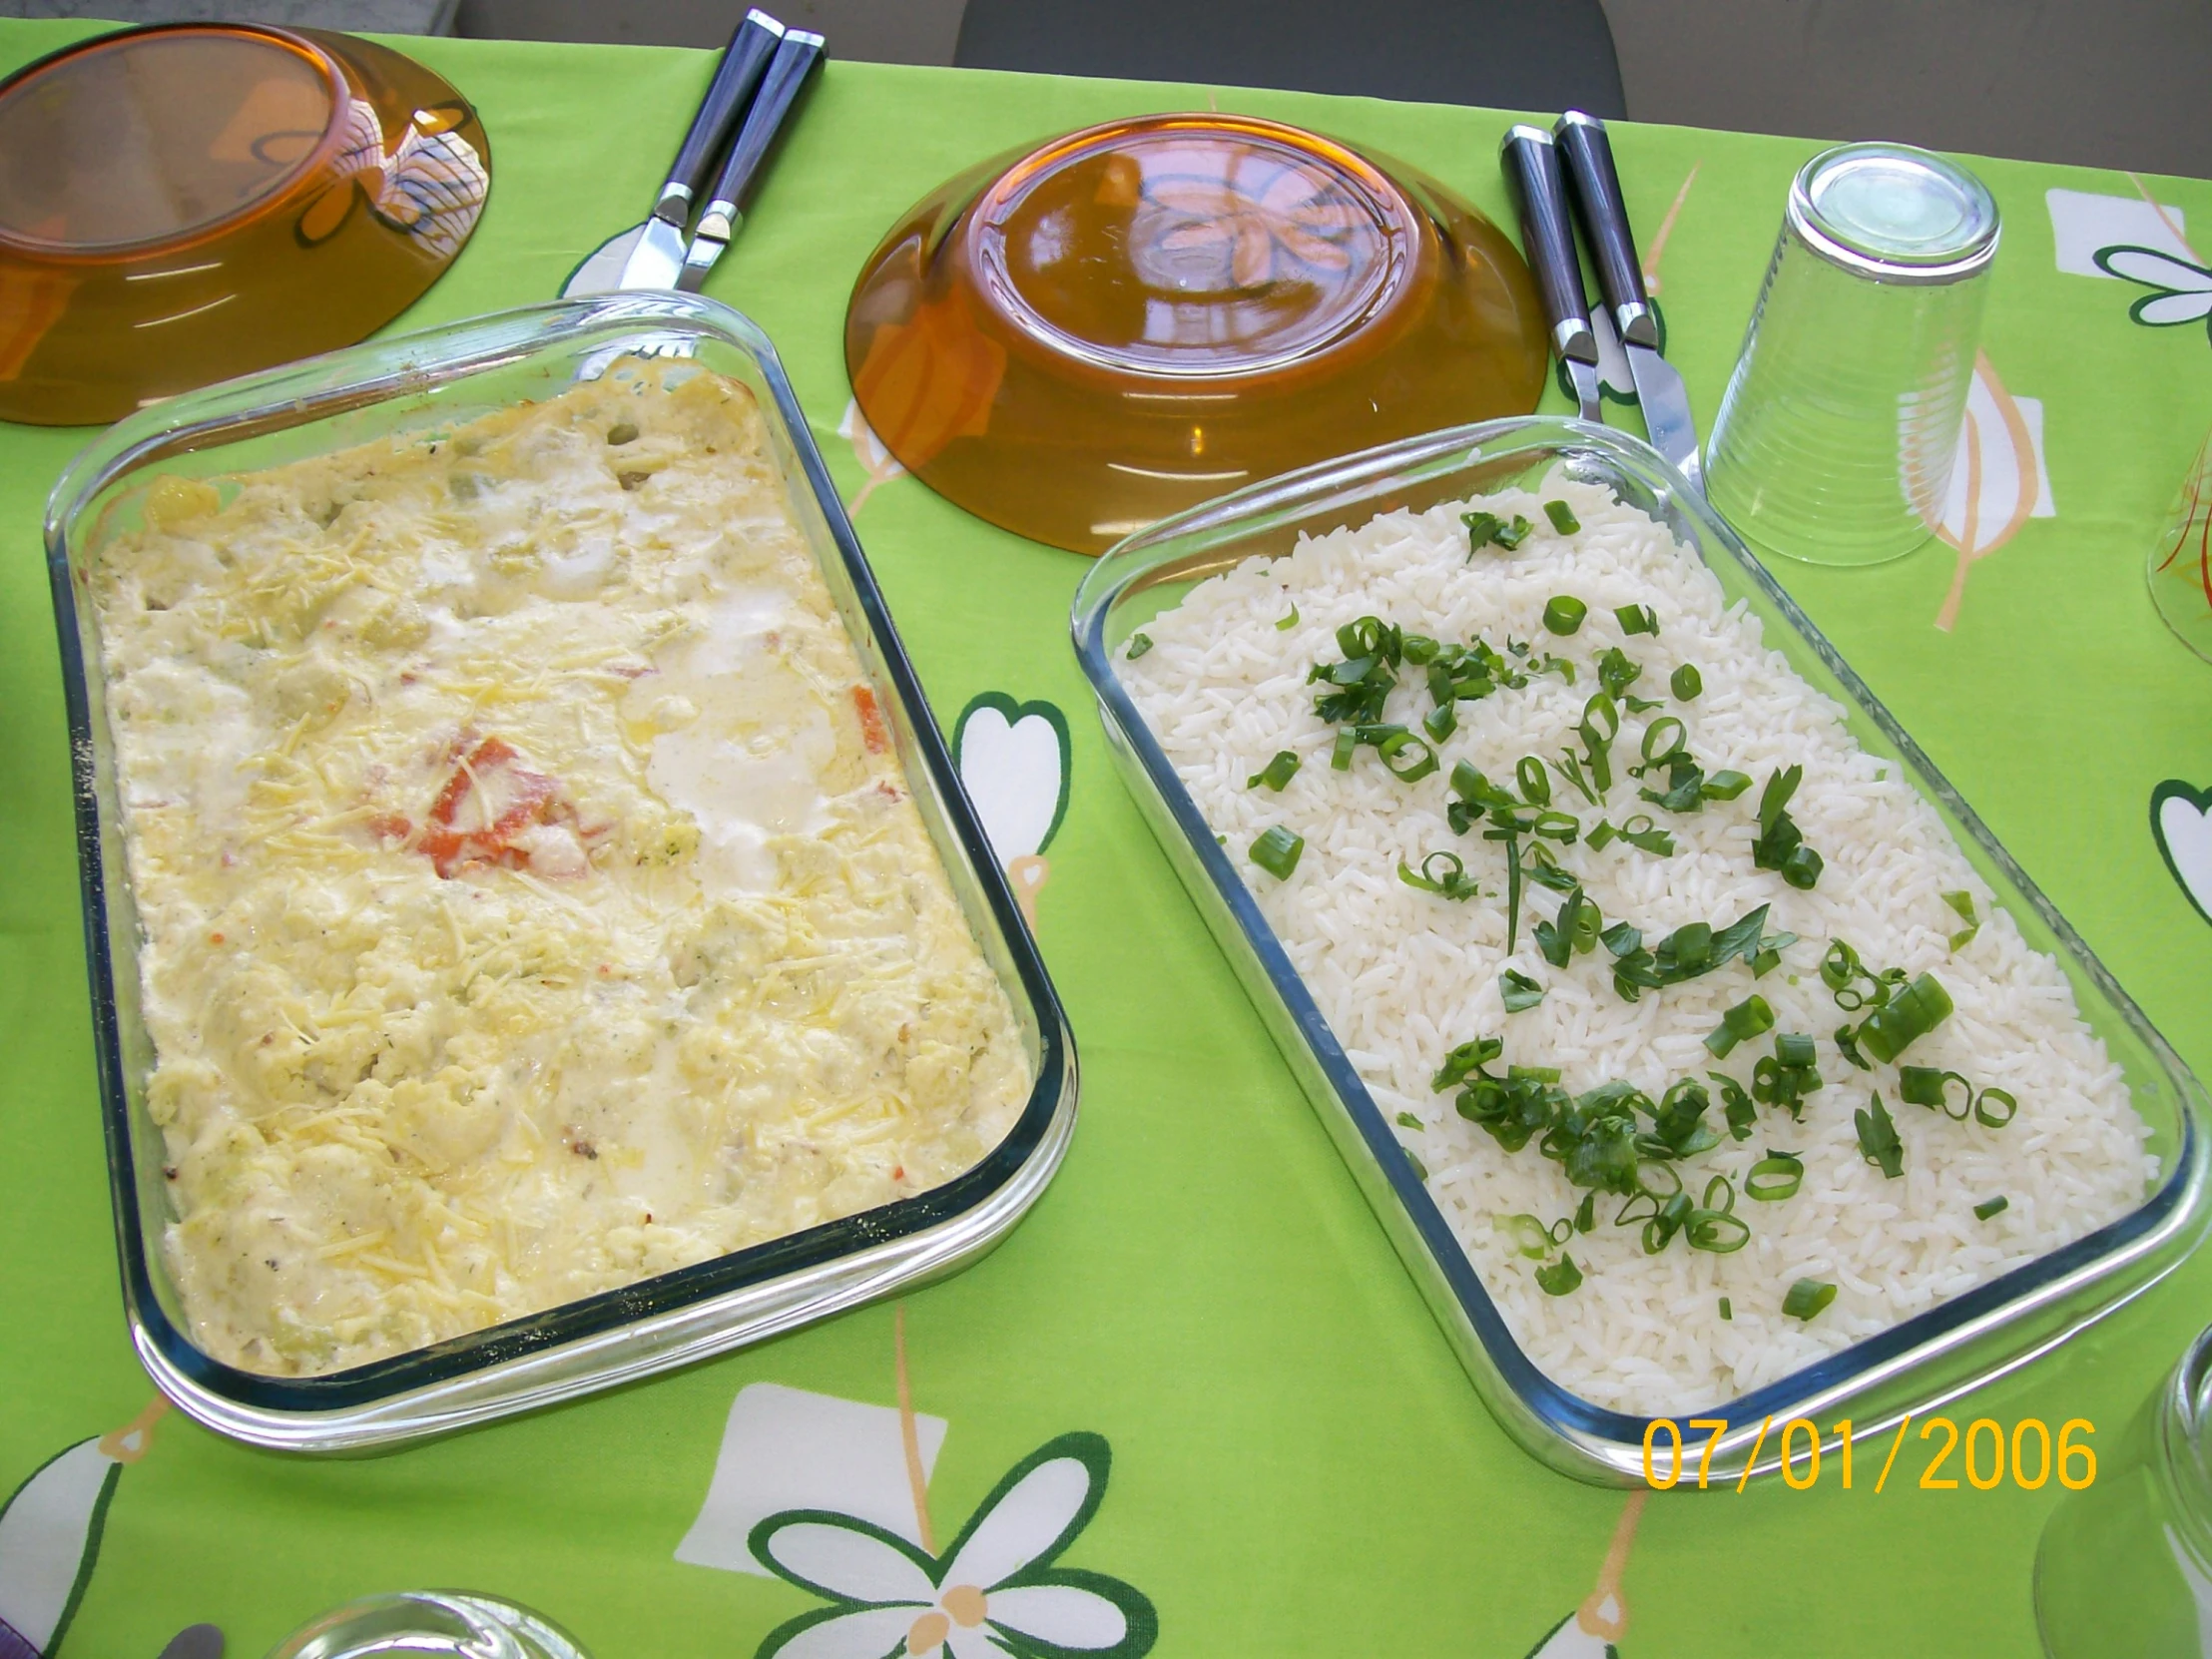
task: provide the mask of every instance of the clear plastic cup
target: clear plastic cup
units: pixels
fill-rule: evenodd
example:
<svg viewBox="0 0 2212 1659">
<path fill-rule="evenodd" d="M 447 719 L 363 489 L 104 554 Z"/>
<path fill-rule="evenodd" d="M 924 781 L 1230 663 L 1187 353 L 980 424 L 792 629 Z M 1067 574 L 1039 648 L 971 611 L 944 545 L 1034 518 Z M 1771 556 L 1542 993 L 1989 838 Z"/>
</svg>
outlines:
<svg viewBox="0 0 2212 1659">
<path fill-rule="evenodd" d="M 2212 1645 L 2212 1330 L 2198 1337 L 2167 1382 L 2143 1406 L 2117 1443 L 2100 1451 L 2092 1481 L 2064 1495 L 2046 1523 L 2035 1559 L 2034 1595 L 2038 1627 L 2049 1659 L 2202 1659 Z M 2078 1481 L 2084 1469 L 2076 1455 L 2071 1474 Z"/>
<path fill-rule="evenodd" d="M 2212 432 L 2198 447 L 2163 531 L 2152 547 L 2147 579 L 2154 606 L 2169 628 L 2198 656 L 2212 661 Z"/>
<path fill-rule="evenodd" d="M 295 1631 L 269 1654 L 269 1659 L 367 1659 L 371 1655 L 408 1655 L 423 1659 L 590 1659 L 573 1638 L 541 1616 L 509 1602 L 469 1592 L 422 1590 L 371 1595 L 331 1611 Z"/>
<path fill-rule="evenodd" d="M 1863 565 L 1900 557 L 1926 542 L 1941 518 L 1974 366 L 1990 264 L 1999 240 L 1998 210 L 1978 179 L 1939 156 L 1900 144 L 1853 144 L 1825 151 L 1803 167 L 1792 185 L 1781 235 L 1709 441 L 1706 465 L 1709 501 L 1748 540 L 1763 549 L 1821 565 Z"/>
</svg>

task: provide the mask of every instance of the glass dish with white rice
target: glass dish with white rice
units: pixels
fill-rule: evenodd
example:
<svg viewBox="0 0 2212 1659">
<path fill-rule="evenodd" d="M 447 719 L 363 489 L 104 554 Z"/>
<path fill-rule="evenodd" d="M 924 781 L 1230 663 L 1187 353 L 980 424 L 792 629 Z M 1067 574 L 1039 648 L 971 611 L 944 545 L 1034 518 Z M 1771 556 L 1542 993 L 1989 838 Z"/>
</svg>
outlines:
<svg viewBox="0 0 2212 1659">
<path fill-rule="evenodd" d="M 2194 1081 L 1833 651 L 1700 503 L 1681 502 L 1649 453 L 1539 420 L 1463 429 L 1285 479 L 1158 528 L 1104 560 L 1077 600 L 1076 637 L 1126 774 L 1487 1397 L 1538 1453 L 1582 1473 L 1638 1468 L 1644 1418 L 1718 1413 L 1746 1426 L 1718 1455 L 1743 1461 L 1759 1419 L 1859 1398 L 1865 1426 L 2053 1341 L 2172 1265 L 2201 1232 L 2202 1149 Z"/>
</svg>

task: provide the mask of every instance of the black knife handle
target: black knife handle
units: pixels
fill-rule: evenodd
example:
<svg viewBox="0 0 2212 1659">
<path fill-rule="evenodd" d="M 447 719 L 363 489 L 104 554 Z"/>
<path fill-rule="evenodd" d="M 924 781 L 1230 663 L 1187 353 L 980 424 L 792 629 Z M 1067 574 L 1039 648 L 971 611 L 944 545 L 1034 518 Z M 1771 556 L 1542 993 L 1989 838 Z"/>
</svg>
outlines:
<svg viewBox="0 0 2212 1659">
<path fill-rule="evenodd" d="M 824 36 L 792 29 L 783 38 L 713 190 L 706 213 L 726 217 L 734 231 L 766 171 L 766 163 L 824 59 Z"/>
<path fill-rule="evenodd" d="M 1519 217 L 1527 259 L 1538 284 L 1552 328 L 1552 343 L 1562 359 L 1596 365 L 1599 350 L 1590 324 L 1582 276 L 1552 134 L 1532 125 L 1516 125 L 1509 130 L 1500 145 L 1500 163 Z"/>
<path fill-rule="evenodd" d="M 1619 335 L 1625 343 L 1656 348 L 1659 342 L 1656 320 L 1651 311 L 1607 134 L 1602 120 L 1571 110 L 1561 117 L 1554 131 L 1564 159 L 1571 190 L 1605 298 L 1612 310 Z"/>
<path fill-rule="evenodd" d="M 754 98 L 786 32 L 783 25 L 763 11 L 753 9 L 739 24 L 722 56 L 715 75 L 676 156 L 654 212 L 681 232 L 720 155 Z"/>
</svg>

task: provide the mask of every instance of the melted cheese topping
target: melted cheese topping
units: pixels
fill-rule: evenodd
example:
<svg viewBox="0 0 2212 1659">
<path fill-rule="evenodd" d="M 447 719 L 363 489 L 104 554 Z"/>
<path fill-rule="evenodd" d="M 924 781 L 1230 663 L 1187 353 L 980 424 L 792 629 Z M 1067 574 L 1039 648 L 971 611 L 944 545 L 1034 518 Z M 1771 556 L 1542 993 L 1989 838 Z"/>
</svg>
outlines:
<svg viewBox="0 0 2212 1659">
<path fill-rule="evenodd" d="M 148 492 L 144 526 L 105 549 L 93 577 L 142 947 L 144 1017 L 158 1053 L 147 1100 L 166 1141 L 177 1218 L 165 1244 L 198 1343 L 225 1362 L 276 1376 L 326 1374 L 638 1281 L 939 1185 L 984 1157 L 1017 1117 L 1033 1079 L 1008 1000 L 963 920 L 806 540 L 792 518 L 749 392 L 695 366 L 625 364 L 603 379 L 434 437 L 394 439 L 215 485 L 169 477 Z"/>
</svg>

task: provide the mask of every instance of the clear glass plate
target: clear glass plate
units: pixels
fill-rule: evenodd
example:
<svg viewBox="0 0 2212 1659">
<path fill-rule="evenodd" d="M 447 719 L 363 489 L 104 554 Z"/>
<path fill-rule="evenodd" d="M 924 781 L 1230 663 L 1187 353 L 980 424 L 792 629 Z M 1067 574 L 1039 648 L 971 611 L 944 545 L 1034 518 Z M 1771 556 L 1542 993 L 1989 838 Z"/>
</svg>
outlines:
<svg viewBox="0 0 2212 1659">
<path fill-rule="evenodd" d="M 118 424 L 69 465 L 50 497 L 45 531 L 70 730 L 97 1056 L 127 1318 L 140 1359 L 167 1396 L 203 1424 L 249 1443 L 302 1450 L 340 1450 L 418 1437 L 594 1391 L 790 1331 L 959 1267 L 997 1243 L 1044 1190 L 1072 1136 L 1077 1096 L 1074 1044 L 1053 987 L 968 800 L 773 345 L 748 318 L 705 297 L 656 292 L 536 305 L 372 343 L 182 396 Z M 95 616 L 76 597 L 100 545 L 138 522 L 146 490 L 162 474 L 215 478 L 448 425 L 558 391 L 630 353 L 688 357 L 748 387 L 759 402 L 789 498 L 891 730 L 911 790 L 968 924 L 1010 998 L 1036 1082 L 1008 1137 L 977 1166 L 945 1185 L 891 1204 L 415 1352 L 323 1377 L 283 1380 L 233 1369 L 196 1348 L 158 1246 L 172 1212 L 162 1171 L 163 1139 L 144 1109 L 153 1049 L 140 1016 L 139 928 L 125 859 L 112 740 L 104 709 Z"/>
<path fill-rule="evenodd" d="M 1123 541 L 1090 569 L 1071 615 L 1076 654 L 1095 692 L 1116 766 L 1488 1407 L 1529 1453 L 1562 1472 L 1593 1482 L 1641 1482 L 1647 1417 L 1601 1408 L 1549 1381 L 1523 1353 L 1239 874 L 1117 677 L 1124 642 L 1203 579 L 1254 557 L 1288 554 L 1298 538 L 1536 480 L 1557 464 L 1654 516 L 1713 569 L 1730 601 L 1744 600 L 1797 672 L 1844 707 L 1853 736 L 1870 752 L 1901 766 L 1942 818 L 2032 947 L 2056 956 L 2085 1017 L 2123 1070 L 2161 1166 L 2158 1186 L 2135 1211 L 2099 1231 L 1706 1413 L 1734 1424 L 1712 1449 L 1711 1474 L 1737 1476 L 1752 1457 L 1763 1419 L 1852 1417 L 1859 1434 L 1873 1433 L 2032 1360 L 2147 1288 L 2187 1256 L 2206 1231 L 2205 1092 L 2092 953 L 1862 681 L 1739 540 L 1648 444 L 1563 417 L 1536 417 L 1456 427 L 1333 461 L 1212 502 Z M 1768 1433 L 1753 1472 L 1777 1469 L 1777 1435 Z"/>
</svg>

